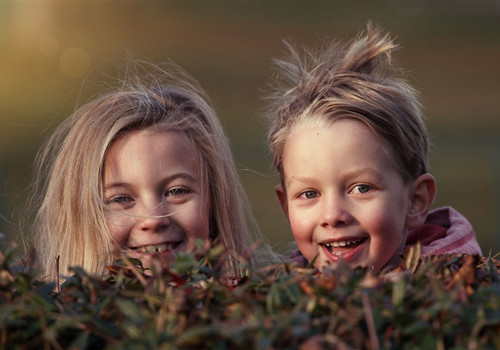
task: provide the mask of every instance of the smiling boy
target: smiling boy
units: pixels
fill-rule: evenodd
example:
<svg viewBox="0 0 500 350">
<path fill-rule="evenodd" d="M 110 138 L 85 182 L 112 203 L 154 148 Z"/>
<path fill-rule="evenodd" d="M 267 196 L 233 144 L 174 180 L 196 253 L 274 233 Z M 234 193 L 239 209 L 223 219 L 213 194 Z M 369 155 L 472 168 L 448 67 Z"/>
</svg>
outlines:
<svg viewBox="0 0 500 350">
<path fill-rule="evenodd" d="M 308 261 L 315 261 L 315 267 L 320 268 L 342 259 L 353 266 L 364 266 L 379 270 L 397 265 L 407 245 L 421 241 L 423 254 L 448 253 L 482 254 L 474 232 L 466 219 L 450 208 L 439 209 L 434 215 L 428 215 L 436 190 L 435 179 L 428 172 L 428 135 L 422 116 L 417 92 L 406 82 L 392 62 L 391 53 L 396 47 L 388 37 L 369 25 L 366 33 L 344 47 L 335 42 L 322 52 L 311 54 L 303 60 L 291 46 L 291 59 L 277 62 L 284 76 L 292 84 L 277 89 L 269 136 L 269 143 L 275 165 L 281 176 L 281 184 L 276 187 L 276 192 L 302 256 Z M 436 215 L 440 218 L 437 222 L 432 222 Z"/>
</svg>

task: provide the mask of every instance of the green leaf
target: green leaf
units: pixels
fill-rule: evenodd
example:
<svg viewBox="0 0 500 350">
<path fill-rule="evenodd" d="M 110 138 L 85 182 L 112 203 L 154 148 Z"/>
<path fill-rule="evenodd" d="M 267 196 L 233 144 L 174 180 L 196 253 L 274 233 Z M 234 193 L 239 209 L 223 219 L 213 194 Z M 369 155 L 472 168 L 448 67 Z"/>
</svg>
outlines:
<svg viewBox="0 0 500 350">
<path fill-rule="evenodd" d="M 127 320 L 134 322 L 136 324 L 141 324 L 145 321 L 142 310 L 131 300 L 121 298 L 117 298 L 114 303 L 117 307 L 127 318 Z"/>
</svg>

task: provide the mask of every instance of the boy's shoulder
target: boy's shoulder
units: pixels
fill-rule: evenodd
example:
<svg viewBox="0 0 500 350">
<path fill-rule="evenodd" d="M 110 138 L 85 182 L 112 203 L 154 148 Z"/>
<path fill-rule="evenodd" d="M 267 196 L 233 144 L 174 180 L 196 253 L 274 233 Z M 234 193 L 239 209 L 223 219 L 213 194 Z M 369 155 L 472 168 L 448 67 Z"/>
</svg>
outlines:
<svg viewBox="0 0 500 350">
<path fill-rule="evenodd" d="M 475 255 L 483 255 L 476 238 L 476 235 L 470 222 L 461 214 L 450 206 L 446 206 L 430 211 L 424 224 L 419 228 L 410 231 L 407 238 L 406 245 L 413 245 L 420 241 L 422 256 L 430 255 L 456 253 Z"/>
<path fill-rule="evenodd" d="M 298 248 L 296 248 L 289 254 L 287 258 L 287 262 L 294 263 L 301 267 L 307 267 L 308 263 L 307 259 L 306 259 Z"/>
</svg>

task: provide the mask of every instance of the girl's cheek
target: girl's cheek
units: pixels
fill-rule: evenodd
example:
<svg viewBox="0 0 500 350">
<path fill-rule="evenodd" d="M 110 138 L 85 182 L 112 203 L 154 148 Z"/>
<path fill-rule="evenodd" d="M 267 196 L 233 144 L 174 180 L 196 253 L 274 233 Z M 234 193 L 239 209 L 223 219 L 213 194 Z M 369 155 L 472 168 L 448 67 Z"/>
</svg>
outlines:
<svg viewBox="0 0 500 350">
<path fill-rule="evenodd" d="M 121 220 L 118 219 L 118 215 L 113 215 L 106 218 L 107 223 L 107 227 L 113 241 L 113 242 L 121 247 L 125 246 L 125 244 L 128 238 L 127 230 L 128 230 L 130 225 L 128 225 L 123 219 Z"/>
</svg>

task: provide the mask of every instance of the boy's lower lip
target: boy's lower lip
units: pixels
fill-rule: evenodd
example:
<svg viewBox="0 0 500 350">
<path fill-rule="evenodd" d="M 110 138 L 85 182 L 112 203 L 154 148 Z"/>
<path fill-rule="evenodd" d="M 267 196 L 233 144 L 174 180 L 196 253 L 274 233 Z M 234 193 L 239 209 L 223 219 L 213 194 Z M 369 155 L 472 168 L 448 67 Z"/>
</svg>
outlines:
<svg viewBox="0 0 500 350">
<path fill-rule="evenodd" d="M 357 246 L 353 248 L 342 248 L 338 255 L 331 252 L 330 251 L 324 244 L 321 244 L 321 248 L 322 248 L 324 253 L 329 260 L 333 262 L 335 262 L 341 259 L 347 262 L 351 262 L 355 260 L 361 251 L 367 243 L 367 239 Z"/>
</svg>

